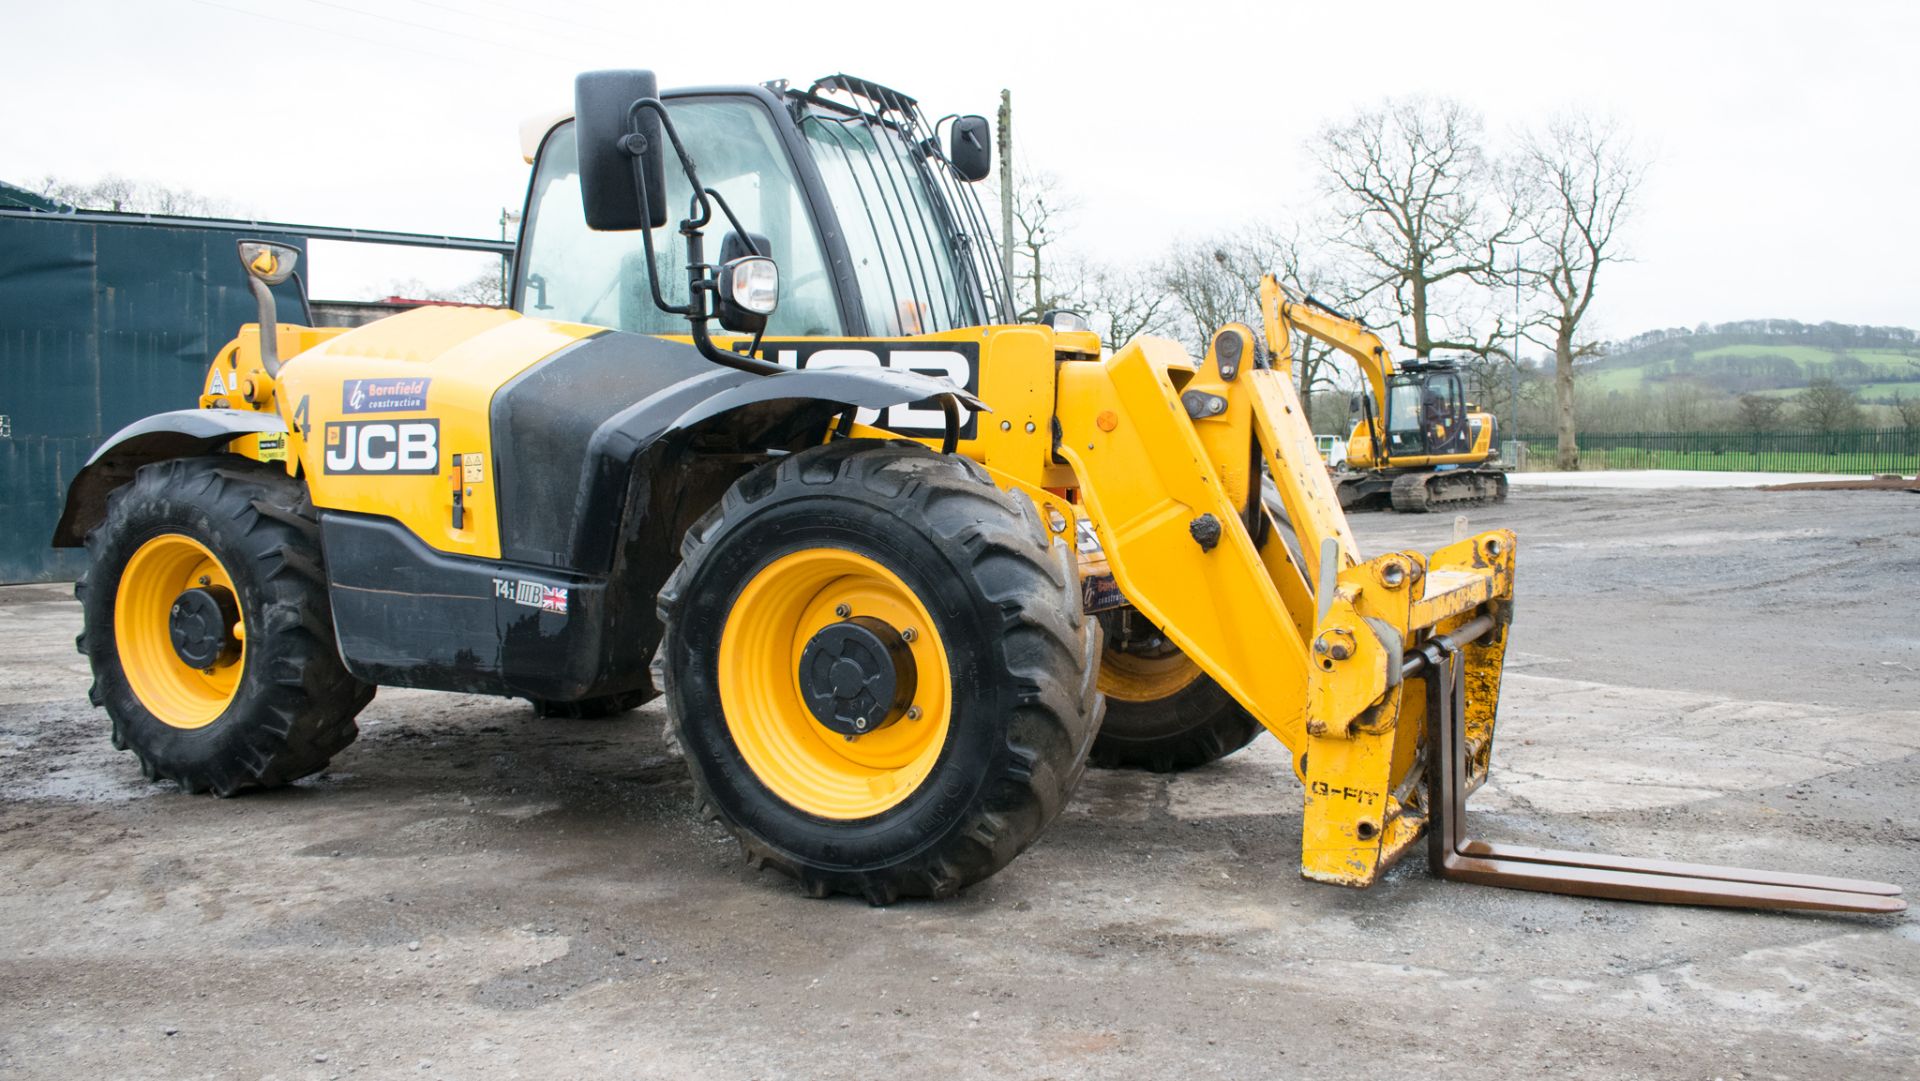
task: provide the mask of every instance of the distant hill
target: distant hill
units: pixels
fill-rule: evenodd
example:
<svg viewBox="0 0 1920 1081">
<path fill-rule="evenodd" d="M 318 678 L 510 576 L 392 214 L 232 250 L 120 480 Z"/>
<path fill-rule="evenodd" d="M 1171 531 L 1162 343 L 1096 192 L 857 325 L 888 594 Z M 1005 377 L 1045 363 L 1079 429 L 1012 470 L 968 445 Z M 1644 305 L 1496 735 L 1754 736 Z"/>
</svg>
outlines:
<svg viewBox="0 0 1920 1081">
<path fill-rule="evenodd" d="M 1896 392 L 1903 398 L 1920 397 L 1920 331 L 1903 327 L 1882 327 L 1769 319 L 1650 331 L 1608 346 L 1607 356 L 1582 366 L 1583 381 L 1598 390 L 1655 390 L 1669 381 L 1688 381 L 1732 395 L 1752 393 L 1780 396 L 1793 395 L 1818 377 L 1853 388 L 1864 402 L 1890 402 Z"/>
</svg>

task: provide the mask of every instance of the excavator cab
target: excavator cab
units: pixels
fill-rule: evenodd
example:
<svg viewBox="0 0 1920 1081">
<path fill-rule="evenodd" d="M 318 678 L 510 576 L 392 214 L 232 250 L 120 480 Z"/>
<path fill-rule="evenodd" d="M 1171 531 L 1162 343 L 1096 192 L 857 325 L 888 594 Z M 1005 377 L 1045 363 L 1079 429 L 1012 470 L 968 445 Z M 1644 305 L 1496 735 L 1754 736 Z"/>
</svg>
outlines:
<svg viewBox="0 0 1920 1081">
<path fill-rule="evenodd" d="M 1458 371 L 1449 361 L 1425 365 L 1407 364 L 1389 381 L 1386 411 L 1387 448 L 1392 460 L 1467 453 L 1471 446 L 1467 411 Z"/>
</svg>

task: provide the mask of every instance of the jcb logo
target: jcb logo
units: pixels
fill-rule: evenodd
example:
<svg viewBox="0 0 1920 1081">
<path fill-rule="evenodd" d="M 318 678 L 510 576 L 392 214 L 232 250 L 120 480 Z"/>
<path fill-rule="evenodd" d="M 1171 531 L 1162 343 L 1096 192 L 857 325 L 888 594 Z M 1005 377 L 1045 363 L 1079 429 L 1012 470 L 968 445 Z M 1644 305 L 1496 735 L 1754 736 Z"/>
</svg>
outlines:
<svg viewBox="0 0 1920 1081">
<path fill-rule="evenodd" d="M 439 471 L 438 420 L 418 420 L 397 422 L 330 422 L 325 425 L 324 471 L 329 474 L 433 474 Z"/>
<path fill-rule="evenodd" d="M 897 342 L 802 340 L 762 342 L 762 353 L 785 367 L 816 370 L 855 367 L 903 370 L 946 379 L 969 392 L 978 394 L 978 344 L 974 342 Z M 944 415 L 937 402 L 930 400 L 895 406 L 885 410 L 859 410 L 856 420 L 908 435 L 937 435 L 945 432 Z M 973 438 L 976 431 L 975 414 L 963 408 L 962 438 Z"/>
</svg>

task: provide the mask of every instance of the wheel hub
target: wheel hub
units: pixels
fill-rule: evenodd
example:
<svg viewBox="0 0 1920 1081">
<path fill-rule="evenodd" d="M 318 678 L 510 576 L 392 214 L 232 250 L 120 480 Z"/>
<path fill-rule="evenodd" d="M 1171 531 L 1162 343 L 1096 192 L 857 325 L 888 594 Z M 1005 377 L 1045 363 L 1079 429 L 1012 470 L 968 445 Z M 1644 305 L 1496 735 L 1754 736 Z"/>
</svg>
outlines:
<svg viewBox="0 0 1920 1081">
<path fill-rule="evenodd" d="M 828 625 L 813 635 L 802 651 L 798 674 L 802 697 L 817 722 L 842 736 L 859 736 L 891 725 L 906 715 L 916 691 L 917 671 L 906 637 L 883 620 L 859 616 Z"/>
<path fill-rule="evenodd" d="M 241 647 L 232 630 L 240 618 L 237 603 L 231 591 L 220 585 L 209 585 L 187 590 L 178 595 L 170 607 L 168 627 L 171 644 L 180 661 L 193 668 L 205 670 L 238 658 Z"/>
</svg>

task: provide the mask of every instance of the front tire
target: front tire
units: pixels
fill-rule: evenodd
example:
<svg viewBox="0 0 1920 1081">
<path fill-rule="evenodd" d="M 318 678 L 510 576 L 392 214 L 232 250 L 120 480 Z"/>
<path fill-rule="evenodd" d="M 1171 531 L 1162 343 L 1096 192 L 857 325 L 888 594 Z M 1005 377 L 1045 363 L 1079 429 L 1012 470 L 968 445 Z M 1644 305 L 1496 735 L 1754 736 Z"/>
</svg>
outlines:
<svg viewBox="0 0 1920 1081">
<path fill-rule="evenodd" d="M 735 834 L 750 860 L 792 876 L 810 896 L 849 892 L 881 905 L 903 896 L 946 896 L 995 872 L 1031 843 L 1062 809 L 1084 766 L 1103 706 L 1095 686 L 1100 628 L 1080 611 L 1077 576 L 1067 547 L 1050 543 L 1031 504 L 1000 491 L 977 465 L 909 443 L 846 439 L 778 459 L 742 479 L 687 533 L 681 565 L 659 595 L 665 634 L 655 667 L 681 747 L 706 808 Z"/>
<path fill-rule="evenodd" d="M 94 671 L 90 699 L 109 713 L 114 746 L 134 752 L 149 780 L 173 779 L 183 790 L 228 796 L 247 788 L 278 786 L 318 771 L 358 735 L 354 717 L 373 698 L 374 689 L 347 674 L 334 642 L 316 520 L 302 484 L 278 470 L 231 456 L 171 460 L 142 466 L 133 481 L 110 494 L 105 519 L 85 537 L 91 566 L 74 587 L 83 609 L 84 630 L 75 643 Z"/>
</svg>

